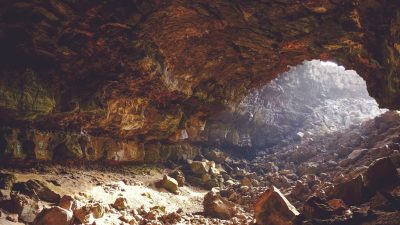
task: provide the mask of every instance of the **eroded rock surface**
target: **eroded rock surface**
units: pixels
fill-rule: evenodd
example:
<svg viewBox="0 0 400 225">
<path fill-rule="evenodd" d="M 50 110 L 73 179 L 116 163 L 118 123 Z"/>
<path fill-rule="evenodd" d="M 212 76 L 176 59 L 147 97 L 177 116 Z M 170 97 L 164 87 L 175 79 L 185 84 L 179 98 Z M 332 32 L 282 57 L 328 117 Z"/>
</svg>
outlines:
<svg viewBox="0 0 400 225">
<path fill-rule="evenodd" d="M 356 2 L 348 0 L 340 1 L 256 1 L 252 2 L 230 1 L 150 1 L 96 2 L 64 1 L 6 1 L 2 2 L 0 13 L 1 70 L 0 89 L 0 104 L 1 124 L 13 127 L 33 127 L 40 130 L 65 131 L 133 140 L 139 138 L 141 143 L 156 140 L 170 141 L 199 140 L 199 133 L 203 130 L 207 116 L 242 99 L 247 92 L 268 82 L 287 69 L 288 65 L 295 65 L 309 59 L 333 60 L 349 69 L 354 69 L 367 81 L 368 89 L 382 107 L 399 108 L 400 91 L 398 75 L 399 71 L 399 2 L 395 0 Z M 79 150 L 74 156 L 81 157 Z"/>
</svg>

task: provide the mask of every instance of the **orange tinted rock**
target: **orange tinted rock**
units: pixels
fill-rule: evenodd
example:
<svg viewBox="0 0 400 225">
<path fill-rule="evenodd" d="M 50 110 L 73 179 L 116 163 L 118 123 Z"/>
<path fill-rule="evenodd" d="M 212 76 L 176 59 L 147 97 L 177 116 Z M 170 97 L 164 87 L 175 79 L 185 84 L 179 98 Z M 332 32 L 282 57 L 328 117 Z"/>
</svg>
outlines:
<svg viewBox="0 0 400 225">
<path fill-rule="evenodd" d="M 254 208 L 256 223 L 259 225 L 268 225 L 272 224 L 281 225 L 291 225 L 293 220 L 299 213 L 297 210 L 275 186 L 269 189 L 260 196 L 255 205 L 255 210 Z"/>
<path fill-rule="evenodd" d="M 222 219 L 231 219 L 237 212 L 237 208 L 236 210 L 235 204 L 222 197 L 218 193 L 211 191 L 205 195 L 203 203 L 204 211 L 205 215 L 211 217 Z"/>
</svg>

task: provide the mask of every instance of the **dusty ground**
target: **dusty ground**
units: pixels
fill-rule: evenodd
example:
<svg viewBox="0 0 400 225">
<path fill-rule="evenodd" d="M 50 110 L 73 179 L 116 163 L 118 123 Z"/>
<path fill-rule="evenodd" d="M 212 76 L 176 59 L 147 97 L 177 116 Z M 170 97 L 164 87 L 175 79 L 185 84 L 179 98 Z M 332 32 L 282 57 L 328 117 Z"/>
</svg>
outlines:
<svg viewBox="0 0 400 225">
<path fill-rule="evenodd" d="M 69 195 L 77 199 L 84 205 L 91 202 L 98 202 L 104 205 L 112 205 L 117 197 L 123 197 L 127 199 L 129 205 L 132 209 L 139 208 L 149 209 L 155 207 L 165 208 L 165 213 L 170 213 L 181 209 L 184 213 L 193 214 L 197 214 L 203 211 L 202 201 L 207 191 L 198 187 L 187 185 L 181 187 L 179 195 L 173 194 L 162 188 L 155 187 L 155 182 L 161 180 L 163 175 L 168 173 L 168 170 L 152 166 L 124 166 L 117 168 L 106 167 L 100 168 L 96 166 L 86 167 L 65 167 L 57 165 L 39 166 L 36 169 L 19 170 L 13 169 L 1 169 L 0 172 L 13 173 L 16 177 L 18 181 L 26 181 L 34 179 L 48 182 L 50 188 L 61 195 Z M 122 215 L 117 212 L 106 213 L 104 217 L 96 220 L 96 224 L 121 224 L 118 218 Z M 6 223 L 5 219 L 0 224 Z"/>
</svg>

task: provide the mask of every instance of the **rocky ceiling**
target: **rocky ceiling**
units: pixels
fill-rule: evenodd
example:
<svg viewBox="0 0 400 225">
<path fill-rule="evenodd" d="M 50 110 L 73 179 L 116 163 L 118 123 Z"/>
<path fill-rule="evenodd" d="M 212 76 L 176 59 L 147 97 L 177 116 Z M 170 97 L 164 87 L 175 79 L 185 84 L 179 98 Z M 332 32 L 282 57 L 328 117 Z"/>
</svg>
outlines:
<svg viewBox="0 0 400 225">
<path fill-rule="evenodd" d="M 8 126 L 33 127 L 45 130 L 64 130 L 127 138 L 138 138 L 144 141 L 166 139 L 174 140 L 183 135 L 195 140 L 203 127 L 207 116 L 239 101 L 250 90 L 261 86 L 287 70 L 287 65 L 296 65 L 308 59 L 331 60 L 343 65 L 348 69 L 354 69 L 367 81 L 369 93 L 384 107 L 398 110 L 400 102 L 400 2 L 396 0 L 323 0 L 314 1 L 286 0 L 131 0 L 109 1 L 85 0 L 42 1 L 38 0 L 25 1 L 3 0 L 0 4 L 0 55 L 1 59 L 0 92 L 0 123 Z"/>
</svg>

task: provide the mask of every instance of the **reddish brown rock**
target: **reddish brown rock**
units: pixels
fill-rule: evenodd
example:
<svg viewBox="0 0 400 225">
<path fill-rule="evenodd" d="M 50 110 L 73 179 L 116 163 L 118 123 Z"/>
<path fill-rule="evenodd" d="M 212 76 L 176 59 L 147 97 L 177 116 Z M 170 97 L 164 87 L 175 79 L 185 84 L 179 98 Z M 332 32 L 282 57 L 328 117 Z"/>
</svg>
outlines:
<svg viewBox="0 0 400 225">
<path fill-rule="evenodd" d="M 366 182 L 365 182 L 367 187 L 373 190 L 376 190 L 387 185 L 393 185 L 399 182 L 399 178 L 395 167 L 392 161 L 389 157 L 385 157 L 387 158 L 381 158 L 374 161 L 368 168 L 365 172 L 365 178 Z"/>
<path fill-rule="evenodd" d="M 222 219 L 231 219 L 237 212 L 237 210 L 235 204 L 220 196 L 220 194 L 212 191 L 205 195 L 203 202 L 203 206 L 205 215 L 211 217 Z"/>
<path fill-rule="evenodd" d="M 165 1 L 152 0 L 139 2 L 121 1 L 104 3 L 73 1 L 38 1 L 18 3 L 12 0 L 4 0 L 0 12 L 1 73 L 0 84 L 0 122 L 6 126 L 17 126 L 23 124 L 42 130 L 63 131 L 108 136 L 127 140 L 116 150 L 108 145 L 98 149 L 95 145 L 82 149 L 74 148 L 79 159 L 85 159 L 85 152 L 92 153 L 91 160 L 97 158 L 99 152 L 110 151 L 106 158 L 125 161 L 143 159 L 141 143 L 130 143 L 135 141 L 166 140 L 179 142 L 183 139 L 198 140 L 208 116 L 241 99 L 250 90 L 265 84 L 286 70 L 288 65 L 296 65 L 308 59 L 332 60 L 358 72 L 367 81 L 368 89 L 382 107 L 397 109 L 400 105 L 399 59 L 400 55 L 398 10 L 399 4 L 398 0 L 369 1 L 358 4 L 351 1 L 320 1 L 316 3 L 299 1 L 256 1 L 246 2 L 225 0 L 219 1 L 206 0 L 202 1 L 177 0 Z M 48 137 L 42 136 L 34 139 L 42 143 L 37 158 L 48 159 L 50 142 Z M 11 155 L 20 158 L 29 158 L 34 155 L 31 151 L 19 152 L 15 146 L 22 146 L 16 138 L 6 144 L 12 147 Z"/>
<path fill-rule="evenodd" d="M 55 207 L 48 209 L 44 209 L 37 217 L 33 223 L 33 225 L 71 225 L 73 222 L 73 213 L 69 211 L 59 207 Z"/>
<path fill-rule="evenodd" d="M 341 199 L 347 204 L 351 205 L 358 204 L 362 202 L 365 195 L 365 187 L 363 182 L 363 178 L 361 175 L 357 177 L 348 181 L 335 185 L 331 193 L 327 194 L 332 198 L 336 198 Z"/>
<path fill-rule="evenodd" d="M 296 209 L 276 187 L 272 187 L 265 192 L 260 196 L 255 204 L 254 215 L 257 224 L 262 225 L 276 224 L 277 225 L 291 225 L 293 219 L 300 213 Z"/>
</svg>

